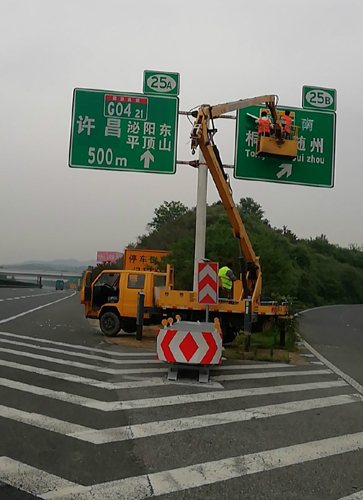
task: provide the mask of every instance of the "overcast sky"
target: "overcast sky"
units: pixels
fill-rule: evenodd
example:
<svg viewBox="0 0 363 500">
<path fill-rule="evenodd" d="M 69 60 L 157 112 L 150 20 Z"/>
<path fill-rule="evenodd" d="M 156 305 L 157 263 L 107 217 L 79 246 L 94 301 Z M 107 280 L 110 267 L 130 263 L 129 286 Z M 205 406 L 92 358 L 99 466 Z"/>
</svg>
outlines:
<svg viewBox="0 0 363 500">
<path fill-rule="evenodd" d="M 179 166 L 175 175 L 163 175 L 71 169 L 67 166 L 73 88 L 82 87 L 141 93 L 143 69 L 152 69 L 179 72 L 181 76 L 180 109 L 187 110 L 201 103 L 215 104 L 270 93 L 278 94 L 282 105 L 301 106 L 301 88 L 305 84 L 336 88 L 338 93 L 337 153 L 335 187 L 328 189 L 232 180 L 235 200 L 247 195 L 260 202 L 273 226 L 288 225 L 300 238 L 326 234 L 329 241 L 345 246 L 352 242 L 363 244 L 362 216 L 363 210 L 363 166 L 361 158 L 363 102 L 362 37 L 363 0 L 264 0 L 184 1 L 164 0 L 1 0 L 0 31 L 1 102 L 0 113 L 0 263 L 14 263 L 22 260 L 68 258 L 83 260 L 95 258 L 97 250 L 122 251 L 128 243 L 144 232 L 155 208 L 165 200 L 179 200 L 189 206 L 195 206 L 197 173 L 192 167 Z M 224 163 L 232 163 L 234 155 L 234 124 L 224 122 L 216 139 Z M 178 159 L 191 160 L 189 148 L 190 123 L 181 115 L 179 124 Z M 208 189 L 208 202 L 215 202 L 219 197 L 210 178 Z"/>
</svg>

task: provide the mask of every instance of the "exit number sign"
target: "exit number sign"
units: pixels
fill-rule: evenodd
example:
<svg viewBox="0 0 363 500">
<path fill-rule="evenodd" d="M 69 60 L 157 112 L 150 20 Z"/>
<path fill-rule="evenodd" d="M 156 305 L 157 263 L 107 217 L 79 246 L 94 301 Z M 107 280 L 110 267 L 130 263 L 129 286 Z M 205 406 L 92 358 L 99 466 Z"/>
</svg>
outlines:
<svg viewBox="0 0 363 500">
<path fill-rule="evenodd" d="M 305 109 L 314 109 L 324 111 L 336 112 L 337 97 L 336 95 L 337 93 L 335 89 L 326 88 L 311 86 L 304 86 L 302 94 L 302 107 Z"/>
</svg>

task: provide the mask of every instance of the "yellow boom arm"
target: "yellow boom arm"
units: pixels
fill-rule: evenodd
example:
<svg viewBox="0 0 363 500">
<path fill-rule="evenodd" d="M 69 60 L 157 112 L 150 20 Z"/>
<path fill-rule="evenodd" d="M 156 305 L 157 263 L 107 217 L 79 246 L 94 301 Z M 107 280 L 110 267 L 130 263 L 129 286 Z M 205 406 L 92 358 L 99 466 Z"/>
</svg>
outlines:
<svg viewBox="0 0 363 500">
<path fill-rule="evenodd" d="M 223 115 L 223 114 L 255 105 L 264 104 L 269 107 L 275 126 L 278 120 L 275 104 L 275 95 L 267 95 L 258 97 L 236 101 L 215 106 L 203 106 L 199 108 L 191 135 L 191 143 L 192 153 L 199 146 L 202 152 L 219 194 L 231 224 L 234 236 L 239 239 L 240 247 L 242 253 L 250 268 L 250 272 L 247 280 L 246 274 L 242 273 L 242 277 L 244 289 L 244 296 L 254 294 L 254 286 L 257 282 L 260 288 L 261 282 L 259 258 L 255 254 L 241 218 L 232 196 L 227 176 L 224 171 L 218 150 L 213 141 L 213 136 L 215 132 L 214 127 L 208 130 L 208 122 Z"/>
</svg>

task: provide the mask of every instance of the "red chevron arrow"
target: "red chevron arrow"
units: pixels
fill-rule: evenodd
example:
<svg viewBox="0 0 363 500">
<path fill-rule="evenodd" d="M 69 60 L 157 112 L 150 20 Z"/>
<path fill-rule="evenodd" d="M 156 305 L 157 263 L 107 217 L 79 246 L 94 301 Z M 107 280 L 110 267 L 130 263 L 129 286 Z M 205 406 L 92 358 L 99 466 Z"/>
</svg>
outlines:
<svg viewBox="0 0 363 500">
<path fill-rule="evenodd" d="M 173 354 L 171 350 L 170 349 L 170 344 L 172 340 L 177 332 L 177 330 L 167 330 L 167 331 L 160 345 L 163 352 L 165 356 L 165 359 L 169 362 L 175 362 L 175 359 Z"/>
<path fill-rule="evenodd" d="M 207 275 L 199 282 L 198 287 L 199 285 L 199 290 L 202 290 L 206 285 L 210 285 L 213 290 L 217 291 L 218 285 L 216 281 L 209 275 Z"/>
<path fill-rule="evenodd" d="M 207 352 L 200 362 L 200 364 L 210 364 L 218 348 L 215 340 L 211 332 L 202 332 L 203 337 L 207 344 L 209 348 Z"/>
</svg>

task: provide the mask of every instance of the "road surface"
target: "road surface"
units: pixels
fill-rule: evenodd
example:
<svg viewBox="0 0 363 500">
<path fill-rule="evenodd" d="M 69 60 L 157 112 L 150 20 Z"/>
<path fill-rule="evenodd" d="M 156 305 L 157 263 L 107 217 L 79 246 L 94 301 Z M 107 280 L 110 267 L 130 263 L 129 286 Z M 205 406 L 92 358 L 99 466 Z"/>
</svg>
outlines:
<svg viewBox="0 0 363 500">
<path fill-rule="evenodd" d="M 357 492 L 363 491 L 363 416 L 362 395 L 313 357 L 307 357 L 305 366 L 232 362 L 225 363 L 213 371 L 213 384 L 206 386 L 190 383 L 165 383 L 165 365 L 155 360 L 153 352 L 107 344 L 99 333 L 84 317 L 78 294 L 70 292 L 46 292 L 37 298 L 21 290 L 18 296 L 11 290 L 6 298 L 2 290 L 0 309 L 0 498 L 28 499 L 99 500 L 158 498 L 162 500 L 285 499 L 354 500 Z"/>
</svg>

